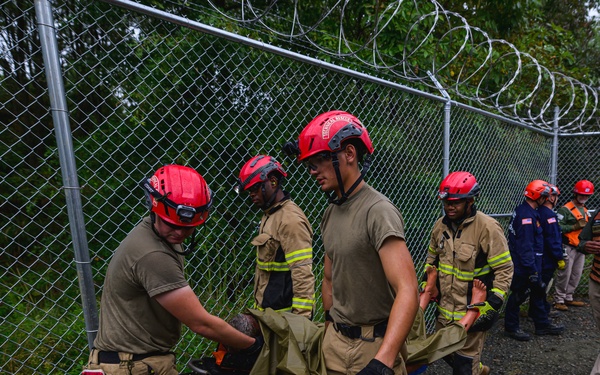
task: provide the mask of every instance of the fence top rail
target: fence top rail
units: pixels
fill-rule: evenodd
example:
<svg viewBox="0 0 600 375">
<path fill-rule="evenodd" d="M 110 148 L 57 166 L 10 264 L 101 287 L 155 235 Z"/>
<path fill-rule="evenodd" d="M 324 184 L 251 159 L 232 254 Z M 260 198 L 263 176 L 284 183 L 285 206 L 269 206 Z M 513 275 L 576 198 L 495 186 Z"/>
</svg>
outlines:
<svg viewBox="0 0 600 375">
<path fill-rule="evenodd" d="M 126 9 L 138 12 L 157 19 L 174 23 L 184 27 L 245 45 L 319 67 L 369 82 L 405 92 L 439 102 L 448 102 L 454 106 L 492 118 L 548 136 L 552 136 L 553 132 L 537 128 L 526 123 L 519 121 L 462 103 L 406 86 L 401 84 L 343 67 L 262 42 L 214 27 L 157 9 L 129 0 L 101 0 L 101 1 Z M 564 134 L 559 132 L 559 136 L 599 135 L 600 132 L 592 132 Z"/>
</svg>

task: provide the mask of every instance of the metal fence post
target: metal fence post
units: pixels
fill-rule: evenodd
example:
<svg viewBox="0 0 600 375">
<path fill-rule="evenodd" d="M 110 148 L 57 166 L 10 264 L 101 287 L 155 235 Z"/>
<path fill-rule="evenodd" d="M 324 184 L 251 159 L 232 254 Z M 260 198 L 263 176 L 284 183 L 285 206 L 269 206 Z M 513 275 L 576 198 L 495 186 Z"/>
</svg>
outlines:
<svg viewBox="0 0 600 375">
<path fill-rule="evenodd" d="M 559 128 L 558 124 L 559 108 L 557 105 L 554 112 L 553 131 L 553 136 L 552 151 L 551 160 L 550 183 L 556 185 L 557 176 L 558 154 L 558 145 L 559 139 L 558 134 Z"/>
<path fill-rule="evenodd" d="M 450 162 L 450 126 L 451 104 L 451 98 L 447 92 L 444 88 L 439 82 L 436 78 L 434 74 L 429 71 L 426 72 L 435 85 L 440 91 L 442 95 L 446 100 L 444 106 L 443 141 L 443 173 L 442 178 L 444 178 L 449 174 L 450 170 L 449 166 Z M 445 213 L 443 207 L 440 214 L 444 215 Z"/>
<path fill-rule="evenodd" d="M 436 86 L 440 91 L 443 97 L 446 99 L 444 107 L 444 123 L 443 146 L 443 178 L 449 174 L 450 152 L 450 126 L 451 104 L 451 98 L 447 92 L 431 72 L 427 70 L 427 73 Z"/>
<path fill-rule="evenodd" d="M 57 146 L 62 173 L 67 208 L 78 276 L 88 341 L 88 346 L 92 346 L 98 327 L 98 316 L 84 220 L 78 179 L 67 107 L 56 34 L 51 6 L 48 0 L 35 0 L 35 9 L 41 46 L 47 78 L 52 116 L 56 133 Z"/>
</svg>

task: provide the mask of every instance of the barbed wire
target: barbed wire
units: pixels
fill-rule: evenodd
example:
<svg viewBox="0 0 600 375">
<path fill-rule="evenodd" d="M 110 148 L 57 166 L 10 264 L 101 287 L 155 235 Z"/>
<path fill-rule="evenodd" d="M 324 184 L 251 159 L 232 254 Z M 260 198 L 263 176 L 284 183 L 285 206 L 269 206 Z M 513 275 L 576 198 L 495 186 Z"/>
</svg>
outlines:
<svg viewBox="0 0 600 375">
<path fill-rule="evenodd" d="M 559 107 L 558 116 L 561 133 L 580 132 L 598 125 L 598 90 L 572 77 L 549 70 L 528 53 L 520 51 L 511 43 L 505 40 L 491 38 L 484 30 L 472 25 L 459 13 L 446 10 L 435 0 L 421 1 L 394 1 L 378 12 L 379 3 L 375 3 L 375 17 L 367 22 L 371 27 L 366 40 L 358 41 L 350 37 L 344 21 L 353 17 L 348 12 L 348 0 L 338 0 L 324 4 L 319 17 L 311 24 L 304 24 L 301 20 L 306 19 L 310 11 L 313 15 L 316 9 L 307 9 L 305 18 L 301 2 L 293 0 L 291 10 L 289 3 L 279 5 L 277 0 L 258 4 L 251 0 L 242 0 L 236 13 L 223 11 L 219 3 L 208 0 L 212 9 L 226 19 L 253 28 L 259 28 L 279 38 L 308 45 L 321 53 L 340 58 L 356 58 L 362 65 L 378 71 L 383 71 L 401 79 L 437 90 L 428 73 L 433 74 L 445 90 L 463 100 L 472 102 L 488 110 L 496 111 L 506 117 L 546 130 L 552 130 L 555 118 L 555 107 Z M 397 32 L 393 27 L 394 18 L 411 13 L 414 21 L 408 28 L 406 34 L 390 38 L 388 32 Z M 325 44 L 322 37 L 325 32 L 331 37 L 331 25 L 338 25 L 335 48 Z M 390 56 L 386 51 L 398 49 L 397 40 L 404 40 L 401 49 L 401 58 Z M 491 86 L 491 80 L 504 76 L 504 81 Z M 435 51 L 429 59 L 422 58 L 428 51 Z M 428 60 L 429 66 L 418 66 Z M 283 19 L 284 13 L 292 19 Z M 285 13 L 280 12 L 282 7 L 286 8 Z"/>
</svg>

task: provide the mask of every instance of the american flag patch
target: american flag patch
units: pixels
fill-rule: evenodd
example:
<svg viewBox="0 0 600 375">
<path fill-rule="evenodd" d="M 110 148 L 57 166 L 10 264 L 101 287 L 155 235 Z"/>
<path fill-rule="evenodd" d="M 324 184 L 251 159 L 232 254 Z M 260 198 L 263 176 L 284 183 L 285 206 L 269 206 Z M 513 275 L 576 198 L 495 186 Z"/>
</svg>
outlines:
<svg viewBox="0 0 600 375">
<path fill-rule="evenodd" d="M 532 224 L 532 219 L 530 218 L 525 218 L 523 219 L 522 220 L 522 225 L 531 224 Z"/>
<path fill-rule="evenodd" d="M 556 223 L 556 218 L 552 217 L 550 218 L 548 218 L 547 221 L 549 224 Z"/>
</svg>

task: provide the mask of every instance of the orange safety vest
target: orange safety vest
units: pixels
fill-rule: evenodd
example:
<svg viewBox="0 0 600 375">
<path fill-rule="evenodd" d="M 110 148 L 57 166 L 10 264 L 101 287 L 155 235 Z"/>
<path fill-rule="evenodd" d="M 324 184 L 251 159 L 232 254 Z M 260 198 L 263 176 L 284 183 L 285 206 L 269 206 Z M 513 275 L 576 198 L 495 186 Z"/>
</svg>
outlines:
<svg viewBox="0 0 600 375">
<path fill-rule="evenodd" d="M 576 207 L 572 201 L 570 201 L 563 206 L 568 208 L 571 212 L 577 221 L 579 221 L 584 218 L 587 223 L 588 220 L 588 212 L 587 208 L 583 207 L 585 215 L 582 215 L 581 211 Z M 579 235 L 583 229 L 579 229 L 569 232 L 563 234 L 568 240 L 570 246 L 577 247 L 579 243 Z"/>
</svg>

